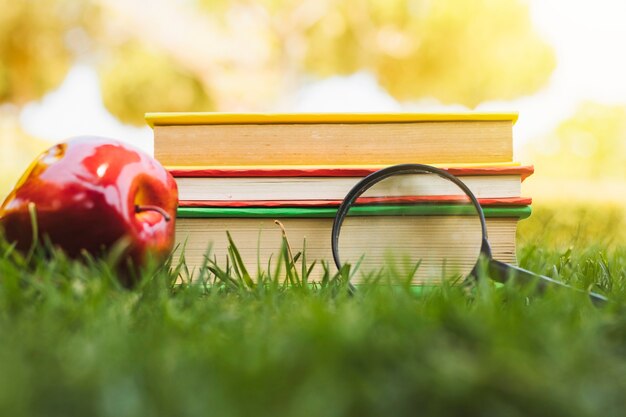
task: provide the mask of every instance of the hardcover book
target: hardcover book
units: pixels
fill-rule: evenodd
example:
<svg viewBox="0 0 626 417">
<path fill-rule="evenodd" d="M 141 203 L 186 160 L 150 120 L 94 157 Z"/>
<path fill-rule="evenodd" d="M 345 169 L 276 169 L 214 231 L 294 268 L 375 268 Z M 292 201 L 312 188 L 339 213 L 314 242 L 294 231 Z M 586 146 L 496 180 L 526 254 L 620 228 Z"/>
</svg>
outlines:
<svg viewBox="0 0 626 417">
<path fill-rule="evenodd" d="M 148 113 L 145 118 L 154 131 L 154 155 L 162 164 L 182 166 L 195 165 L 225 166 L 230 165 L 387 165 L 403 163 L 494 163 L 511 161 L 513 157 L 512 128 L 518 117 L 515 113 L 468 113 L 445 114 L 399 113 L 254 114 L 220 113 Z"/>
<path fill-rule="evenodd" d="M 338 205 L 352 187 L 365 176 L 376 171 L 376 168 L 341 167 L 329 168 L 294 167 L 287 169 L 276 167 L 272 169 L 244 168 L 219 169 L 214 167 L 205 169 L 194 168 L 190 169 L 180 168 L 170 169 L 178 185 L 181 206 L 237 206 L 252 205 L 271 206 L 303 203 L 311 206 L 315 200 L 321 205 Z M 513 166 L 487 167 L 475 166 L 450 168 L 446 170 L 459 177 L 479 199 L 501 199 L 503 204 L 520 204 L 521 182 L 534 171 L 530 166 Z M 451 183 L 435 175 L 408 176 L 404 181 L 421 182 L 417 184 L 410 184 L 411 187 L 418 187 L 424 195 L 443 196 L 456 192 Z M 394 187 L 399 194 L 406 184 L 401 184 L 402 178 L 397 181 L 386 183 L 386 187 Z M 387 196 L 394 194 L 389 190 L 377 190 Z"/>
<path fill-rule="evenodd" d="M 307 259 L 330 262 L 331 271 L 335 271 L 331 250 L 331 231 L 336 209 L 320 207 L 308 208 L 179 208 L 176 229 L 176 240 L 178 247 L 175 259 L 183 249 L 188 268 L 196 274 L 204 263 L 206 255 L 225 266 L 229 243 L 225 232 L 230 232 L 248 270 L 275 268 L 282 243 L 282 230 L 274 223 L 277 219 L 284 225 L 293 253 L 306 249 Z M 406 247 L 411 249 L 416 256 L 431 247 L 449 247 L 450 230 L 455 230 L 456 256 L 465 260 L 464 268 L 471 269 L 476 258 L 471 256 L 476 249 L 475 243 L 481 238 L 480 231 L 474 216 L 446 216 L 446 205 L 439 206 L 413 207 L 425 211 L 409 216 L 397 216 L 397 227 L 406 232 L 401 234 L 390 233 L 382 236 L 370 217 L 365 215 L 354 223 L 355 227 L 371 228 L 371 237 L 384 246 L 386 237 L 397 239 L 399 235 L 406 239 Z M 530 206 L 517 207 L 484 207 L 489 238 L 495 258 L 508 263 L 516 263 L 515 236 L 518 221 L 530 215 Z M 433 283 L 432 277 L 425 276 L 418 271 L 412 284 L 426 284 Z M 319 264 L 310 276 L 313 281 L 321 277 L 322 269 Z M 352 281 L 358 283 L 360 278 L 357 274 Z"/>
</svg>

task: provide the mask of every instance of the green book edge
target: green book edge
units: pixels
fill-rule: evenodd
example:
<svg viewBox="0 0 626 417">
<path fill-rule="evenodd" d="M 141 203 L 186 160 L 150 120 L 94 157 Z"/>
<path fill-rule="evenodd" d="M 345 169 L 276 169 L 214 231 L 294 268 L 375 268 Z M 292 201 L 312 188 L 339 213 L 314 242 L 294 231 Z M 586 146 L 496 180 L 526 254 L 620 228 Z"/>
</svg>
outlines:
<svg viewBox="0 0 626 417">
<path fill-rule="evenodd" d="M 316 207 L 244 208 L 202 207 L 179 207 L 177 211 L 177 217 L 182 218 L 334 218 L 338 209 L 334 207 Z M 363 206 L 354 208 L 356 214 L 365 216 L 384 215 L 459 215 L 467 214 L 472 215 L 474 211 L 473 207 L 453 205 L 429 205 L 409 206 L 394 205 L 390 206 Z M 531 215 L 531 206 L 502 206 L 500 207 L 484 207 L 483 211 L 486 217 L 494 218 L 501 217 L 525 219 Z"/>
</svg>

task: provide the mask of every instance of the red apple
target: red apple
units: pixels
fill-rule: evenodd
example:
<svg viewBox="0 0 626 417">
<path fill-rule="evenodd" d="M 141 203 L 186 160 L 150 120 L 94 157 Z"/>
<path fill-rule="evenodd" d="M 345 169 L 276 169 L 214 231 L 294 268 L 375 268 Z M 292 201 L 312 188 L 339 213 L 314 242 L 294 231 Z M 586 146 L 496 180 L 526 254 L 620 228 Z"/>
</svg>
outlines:
<svg viewBox="0 0 626 417">
<path fill-rule="evenodd" d="M 26 171 L 0 208 L 0 228 L 4 229 L 7 240 L 16 243 L 19 250 L 28 251 L 32 244 L 32 233 L 29 205 L 35 209 L 40 240 L 45 237 L 72 257 L 78 257 L 83 250 L 97 256 L 102 254 L 123 238 L 128 246 L 126 254 L 138 267 L 145 262 L 150 251 L 158 260 L 166 257 L 172 249 L 174 241 L 174 225 L 178 199 L 177 187 L 172 175 L 150 156 L 125 144 L 109 139 L 94 137 L 77 137 L 52 147 L 37 158 Z"/>
</svg>

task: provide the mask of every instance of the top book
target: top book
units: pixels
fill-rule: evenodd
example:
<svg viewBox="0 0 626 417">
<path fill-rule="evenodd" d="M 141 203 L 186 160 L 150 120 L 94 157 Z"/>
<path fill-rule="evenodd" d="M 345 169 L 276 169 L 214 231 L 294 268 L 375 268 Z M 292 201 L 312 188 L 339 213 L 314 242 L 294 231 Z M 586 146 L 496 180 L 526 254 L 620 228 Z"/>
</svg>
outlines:
<svg viewBox="0 0 626 417">
<path fill-rule="evenodd" d="M 243 113 L 146 113 L 146 120 L 154 131 L 154 151 L 156 159 L 166 166 L 207 166 L 324 165 L 387 165 L 403 163 L 439 164 L 444 163 L 491 163 L 510 162 L 513 158 L 512 127 L 518 118 L 516 113 L 468 113 L 321 113 L 277 114 Z"/>
</svg>

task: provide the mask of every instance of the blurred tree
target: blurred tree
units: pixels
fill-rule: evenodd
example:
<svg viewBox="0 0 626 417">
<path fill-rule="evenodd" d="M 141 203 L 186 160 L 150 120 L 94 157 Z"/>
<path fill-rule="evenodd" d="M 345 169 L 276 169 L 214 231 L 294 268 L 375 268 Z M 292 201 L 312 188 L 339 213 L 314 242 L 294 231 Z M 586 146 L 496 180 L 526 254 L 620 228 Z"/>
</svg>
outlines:
<svg viewBox="0 0 626 417">
<path fill-rule="evenodd" d="M 432 96 L 446 103 L 459 103 L 472 107 L 485 100 L 506 99 L 533 92 L 545 83 L 554 67 L 553 51 L 532 31 L 527 5 L 519 0 L 314 0 L 196 0 L 205 13 L 199 15 L 193 2 L 152 1 L 148 9 L 144 3 L 119 0 L 52 0 L 20 1 L 0 0 L 0 102 L 9 101 L 19 105 L 39 97 L 60 83 L 75 57 L 69 34 L 78 27 L 95 39 L 91 53 L 98 58 L 91 60 L 99 66 L 106 105 L 119 119 L 142 124 L 143 111 L 157 107 L 166 110 L 205 109 L 258 109 L 295 90 L 304 75 L 326 76 L 368 70 L 375 74 L 381 84 L 398 99 L 409 100 Z"/>
<path fill-rule="evenodd" d="M 103 98 L 105 106 L 122 121 L 128 123 L 144 123 L 144 113 L 148 111 L 161 111 L 165 112 L 180 111 L 205 111 L 213 109 L 213 104 L 200 81 L 166 55 L 156 50 L 150 49 L 136 42 L 129 42 L 111 51 L 111 57 L 106 60 L 100 71 Z"/>
<path fill-rule="evenodd" d="M 37 99 L 60 84 L 72 63 L 72 53 L 66 44 L 64 36 L 70 29 L 82 24 L 83 6 L 78 2 L 67 0 L 49 0 L 27 1 L 0 0 L 0 103 L 5 102 L 21 105 L 31 100 Z"/>
<path fill-rule="evenodd" d="M 378 77 L 380 84 L 399 100 L 411 100 L 432 96 L 445 103 L 459 103 L 473 108 L 485 100 L 506 100 L 535 91 L 546 83 L 556 64 L 552 49 L 533 32 L 527 5 L 515 0 L 360 0 L 337 0 L 334 7 L 307 30 L 308 46 L 303 68 L 323 76 L 339 73 L 350 73 L 362 68 L 371 70 Z"/>
<path fill-rule="evenodd" d="M 577 180 L 587 179 L 592 181 L 605 180 L 613 180 L 622 184 L 623 192 L 626 192 L 624 181 L 626 177 L 626 107 L 606 105 L 590 102 L 586 102 L 579 107 L 574 115 L 560 124 L 549 136 L 540 138 L 529 144 L 527 151 L 543 177 Z"/>
<path fill-rule="evenodd" d="M 555 57 L 550 47 L 532 30 L 527 3 L 516 0 L 378 0 L 312 0 L 296 1 L 264 0 L 260 2 L 200 0 L 205 9 L 213 13 L 221 13 L 225 3 L 257 10 L 257 15 L 266 17 L 271 32 L 284 56 L 280 60 L 285 79 L 292 80 L 302 73 L 323 77 L 339 74 L 349 74 L 363 69 L 371 71 L 393 96 L 401 100 L 413 100 L 425 97 L 434 97 L 445 103 L 457 103 L 473 107 L 486 100 L 505 100 L 533 92 L 546 83 L 555 65 Z"/>
<path fill-rule="evenodd" d="M 371 71 L 385 88 L 398 99 L 405 100 L 434 97 L 445 103 L 459 103 L 472 107 L 485 100 L 506 99 L 533 92 L 546 82 L 555 64 L 552 50 L 532 31 L 527 4 L 519 0 L 261 0 L 199 0 L 184 2 L 154 0 L 149 3 L 120 0 L 56 0 L 20 1 L 0 0 L 0 102 L 7 101 L 20 105 L 41 96 L 58 85 L 77 55 L 75 31 L 88 37 L 90 62 L 99 68 L 106 105 L 121 120 L 142 124 L 145 110 L 186 110 L 190 109 L 261 110 L 285 95 L 294 92 L 304 77 L 351 73 L 362 70 Z"/>
<path fill-rule="evenodd" d="M 145 10 L 120 0 L 100 0 L 101 4 L 127 21 L 118 27 L 130 37 L 140 38 L 148 44 L 155 45 L 172 58 L 172 64 L 185 69 L 203 85 L 205 93 L 209 92 L 216 109 L 261 111 L 280 98 L 294 92 L 304 77 L 354 73 L 360 70 L 371 71 L 391 94 L 401 100 L 415 100 L 424 97 L 434 97 L 445 103 L 458 103 L 473 107 L 485 100 L 503 100 L 534 92 L 546 83 L 555 65 L 552 49 L 532 29 L 527 4 L 518 0 L 358 0 L 196 0 L 205 12 L 199 16 L 193 6 L 159 0 L 152 4 L 154 9 L 161 8 L 168 17 L 168 24 L 155 29 L 146 23 Z M 168 83 L 168 69 L 150 76 L 151 82 L 136 86 L 137 77 L 108 77 L 105 86 L 119 92 L 116 100 L 133 100 L 139 109 L 147 107 L 151 88 L 160 83 Z M 114 106 L 109 102 L 108 107 L 119 117 L 129 120 L 124 114 L 130 107 Z M 197 108 L 190 100 L 186 108 Z M 142 122 L 137 113 L 132 119 Z"/>
</svg>

